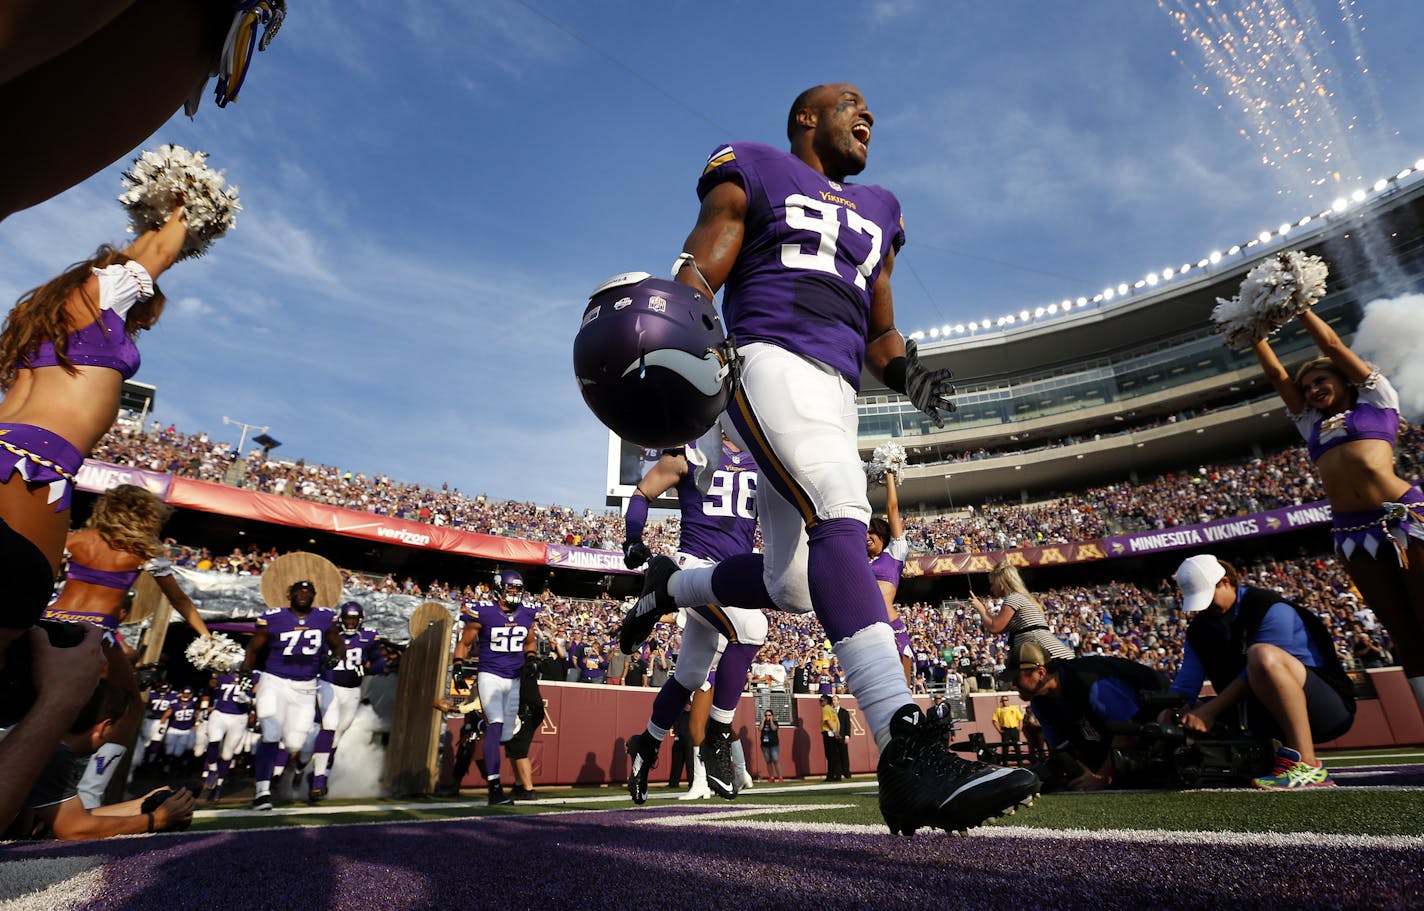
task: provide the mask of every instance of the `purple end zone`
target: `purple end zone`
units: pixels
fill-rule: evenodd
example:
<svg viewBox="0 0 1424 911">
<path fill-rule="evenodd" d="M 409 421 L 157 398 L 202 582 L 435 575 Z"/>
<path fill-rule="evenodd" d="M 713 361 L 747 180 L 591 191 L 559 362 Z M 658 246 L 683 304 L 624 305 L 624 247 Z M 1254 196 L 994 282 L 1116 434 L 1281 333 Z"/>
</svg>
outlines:
<svg viewBox="0 0 1424 911">
<path fill-rule="evenodd" d="M 1424 908 L 1424 849 L 1404 847 L 1236 846 L 974 836 L 958 840 L 938 833 L 909 840 L 864 833 L 814 833 L 699 826 L 662 827 L 642 822 L 657 816 L 687 816 L 689 811 L 646 811 L 482 818 L 439 823 L 368 825 L 173 836 L 76 845 L 19 845 L 5 849 L 4 858 L 100 855 L 107 859 L 101 898 L 86 904 L 49 906 L 115 911 L 251 909 L 577 908 L 581 909 L 810 907 L 839 908 L 1071 908 L 1250 909 Z"/>
</svg>

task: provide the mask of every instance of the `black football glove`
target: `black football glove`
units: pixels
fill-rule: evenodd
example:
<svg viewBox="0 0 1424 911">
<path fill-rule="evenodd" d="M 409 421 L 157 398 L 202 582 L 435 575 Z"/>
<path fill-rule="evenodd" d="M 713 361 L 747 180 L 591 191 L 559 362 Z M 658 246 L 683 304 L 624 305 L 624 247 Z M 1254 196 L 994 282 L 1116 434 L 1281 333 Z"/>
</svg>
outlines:
<svg viewBox="0 0 1424 911">
<path fill-rule="evenodd" d="M 652 556 L 650 548 L 639 538 L 631 538 L 624 541 L 622 545 L 625 565 L 629 569 L 634 569 L 648 562 Z"/>
<path fill-rule="evenodd" d="M 336 670 L 342 663 L 342 657 L 333 652 L 327 652 L 323 657 L 322 663 L 324 670 Z"/>
<path fill-rule="evenodd" d="M 944 427 L 943 415 L 956 409 L 951 398 L 956 389 L 950 381 L 952 374 L 948 369 L 928 370 L 919 363 L 916 340 L 907 339 L 905 343 L 906 372 L 905 377 L 907 395 L 916 408 L 928 416 L 936 427 Z"/>
</svg>

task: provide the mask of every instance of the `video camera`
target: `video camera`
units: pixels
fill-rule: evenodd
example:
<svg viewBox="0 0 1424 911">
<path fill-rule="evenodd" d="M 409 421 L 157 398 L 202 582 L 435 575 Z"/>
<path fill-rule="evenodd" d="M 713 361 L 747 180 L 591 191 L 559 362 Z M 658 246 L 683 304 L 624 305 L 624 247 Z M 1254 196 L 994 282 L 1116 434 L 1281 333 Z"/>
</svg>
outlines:
<svg viewBox="0 0 1424 911">
<path fill-rule="evenodd" d="M 5 664 L 0 670 L 0 728 L 14 725 L 30 711 L 38 696 L 34 686 L 28 632 L 12 642 L 5 651 Z M 70 648 L 77 646 L 84 639 L 84 628 L 79 623 L 41 619 L 35 622 L 35 627 L 46 631 L 51 647 Z"/>
<path fill-rule="evenodd" d="M 1237 727 L 1220 722 L 1207 735 L 1187 730 L 1178 725 L 1158 723 L 1154 720 L 1140 725 L 1130 724 L 1110 726 L 1112 735 L 1128 734 L 1138 739 L 1132 747 L 1113 750 L 1115 777 L 1138 787 L 1178 788 L 1237 787 L 1247 785 L 1251 779 L 1267 773 L 1272 767 L 1275 749 L 1271 739 L 1249 734 Z M 1178 694 L 1143 693 L 1141 703 L 1155 718 L 1162 710 L 1181 710 L 1187 701 Z"/>
</svg>

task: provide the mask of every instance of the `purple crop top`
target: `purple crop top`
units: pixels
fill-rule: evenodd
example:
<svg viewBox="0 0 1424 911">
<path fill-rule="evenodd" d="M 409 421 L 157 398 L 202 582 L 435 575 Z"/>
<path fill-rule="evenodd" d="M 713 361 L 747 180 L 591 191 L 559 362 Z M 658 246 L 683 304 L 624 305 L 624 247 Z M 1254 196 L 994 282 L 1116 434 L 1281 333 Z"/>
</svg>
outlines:
<svg viewBox="0 0 1424 911">
<path fill-rule="evenodd" d="M 163 557 L 156 557 L 149 560 L 142 568 L 130 571 L 109 571 L 96 569 L 77 562 L 71 556 L 66 573 L 66 579 L 122 590 L 130 589 L 141 572 L 146 571 L 157 578 L 174 574 L 171 563 Z"/>
<path fill-rule="evenodd" d="M 1399 399 L 1396 390 L 1379 371 L 1374 371 L 1357 387 L 1358 397 L 1355 407 L 1337 414 L 1323 416 L 1317 409 L 1306 407 L 1299 415 L 1291 412 L 1290 416 L 1304 439 L 1312 462 L 1318 461 L 1325 452 L 1341 444 L 1366 439 L 1383 440 L 1392 444 L 1396 441 L 1399 428 Z"/>
<path fill-rule="evenodd" d="M 92 270 L 100 282 L 100 319 L 69 333 L 65 353 L 75 365 L 104 367 L 115 370 L 126 380 L 135 375 L 140 365 L 139 351 L 125 329 L 125 318 L 132 305 L 153 297 L 154 285 L 145 268 L 135 261 Z M 39 343 L 23 365 L 29 368 L 56 366 L 60 364 L 53 341 L 46 340 Z"/>
<path fill-rule="evenodd" d="M 128 590 L 136 580 L 140 572 L 139 570 L 127 571 L 110 571 L 95 569 L 76 562 L 71 559 L 66 574 L 66 579 L 115 589 Z"/>
</svg>

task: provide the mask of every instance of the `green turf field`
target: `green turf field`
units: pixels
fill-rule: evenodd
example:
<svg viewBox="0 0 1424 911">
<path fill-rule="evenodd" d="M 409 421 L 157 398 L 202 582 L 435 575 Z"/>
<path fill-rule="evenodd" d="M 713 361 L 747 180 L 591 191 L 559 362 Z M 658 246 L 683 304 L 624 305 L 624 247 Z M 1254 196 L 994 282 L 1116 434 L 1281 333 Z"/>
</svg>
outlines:
<svg viewBox="0 0 1424 911">
<path fill-rule="evenodd" d="M 1336 789 L 1286 793 L 1233 790 L 1178 792 L 1138 792 L 1046 795 L 1002 823 L 1041 829 L 1202 831 L 1254 833 L 1309 832 L 1346 835 L 1424 836 L 1424 788 L 1341 787 Z M 429 800 L 327 801 L 315 809 L 296 803 L 271 813 L 249 813 L 243 805 L 199 812 L 192 827 L 196 831 L 426 820 L 579 811 L 640 812 L 619 788 L 540 788 L 540 800 L 511 807 L 487 808 L 482 791 L 466 790 L 462 799 Z M 869 775 L 864 780 L 833 785 L 794 782 L 753 788 L 734 801 L 706 800 L 689 804 L 702 810 L 747 811 L 749 819 L 881 826 L 874 781 Z M 1417 761 L 1396 751 L 1356 752 L 1328 759 L 1332 767 Z M 690 806 L 673 798 L 674 793 L 654 786 L 647 808 L 662 809 Z"/>
</svg>

